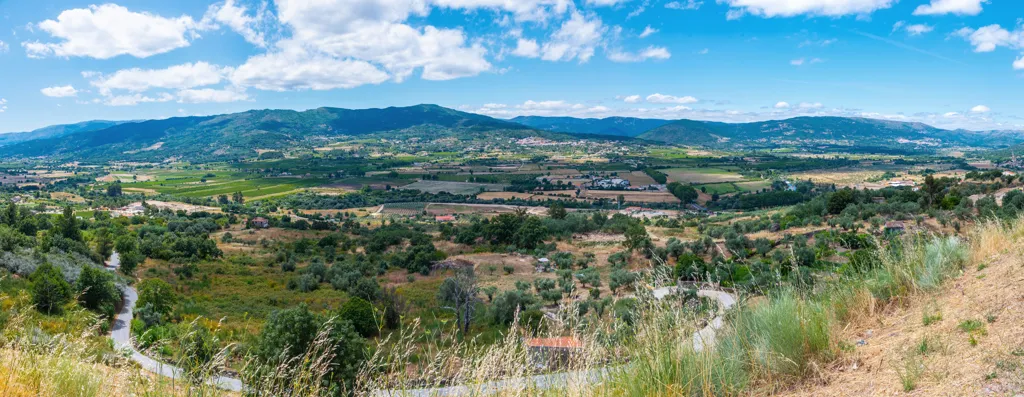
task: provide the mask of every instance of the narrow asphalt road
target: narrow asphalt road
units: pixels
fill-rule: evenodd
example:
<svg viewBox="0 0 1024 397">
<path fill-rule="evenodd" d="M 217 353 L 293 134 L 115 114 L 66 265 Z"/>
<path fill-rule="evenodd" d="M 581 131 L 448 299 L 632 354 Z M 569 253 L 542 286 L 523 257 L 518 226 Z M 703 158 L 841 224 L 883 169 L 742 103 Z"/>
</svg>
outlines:
<svg viewBox="0 0 1024 397">
<path fill-rule="evenodd" d="M 587 371 L 576 371 L 499 380 L 470 386 L 464 385 L 446 387 L 402 390 L 378 390 L 374 395 L 380 397 L 429 397 L 486 395 L 496 394 L 503 390 L 523 390 L 540 391 L 560 387 L 596 383 L 601 381 L 610 372 L 615 369 L 606 367 Z M 714 345 L 717 331 L 723 327 L 724 323 L 722 314 L 736 305 L 737 301 L 735 296 L 726 292 L 717 290 L 698 290 L 697 296 L 715 299 L 718 304 L 718 311 L 713 319 L 704 328 L 693 334 L 693 346 L 697 352 Z M 655 298 L 660 300 L 677 291 L 678 287 L 673 286 L 656 289 L 652 291 Z"/>
<path fill-rule="evenodd" d="M 138 297 L 136 289 L 127 285 L 123 292 L 123 304 L 120 312 L 116 315 L 111 334 L 115 350 L 127 350 L 131 352 L 131 359 L 138 364 L 145 370 L 149 372 L 174 379 L 183 379 L 184 371 L 179 368 L 144 355 L 135 348 L 131 339 L 130 325 L 133 318 L 133 313 Z M 229 377 L 219 376 L 211 380 L 211 384 L 221 389 L 238 392 L 242 390 L 242 382 L 238 379 Z M 115 269 L 120 265 L 116 252 L 106 266 Z"/>
<path fill-rule="evenodd" d="M 483 394 L 494 394 L 503 390 L 518 389 L 545 390 L 562 386 L 598 382 L 610 372 L 612 368 L 602 368 L 588 371 L 576 371 L 501 380 L 472 386 L 463 385 L 439 388 L 400 390 L 378 390 L 376 396 L 429 397 L 446 396 L 461 396 Z M 138 296 L 136 289 L 129 286 L 124 289 L 124 302 L 121 311 L 117 314 L 111 335 L 116 350 L 128 349 L 131 353 L 131 359 L 149 372 L 174 379 L 183 379 L 184 371 L 179 368 L 144 355 L 135 348 L 131 340 L 130 326 Z M 736 305 L 736 297 L 726 292 L 715 290 L 698 290 L 698 296 L 715 299 L 718 303 L 718 313 L 705 327 L 693 335 L 693 346 L 697 352 L 714 345 L 717 330 L 723 327 L 722 313 Z M 211 380 L 211 384 L 221 389 L 238 392 L 244 388 L 240 379 L 230 377 L 219 376 Z M 659 300 L 675 292 L 678 287 L 663 287 L 651 292 Z M 107 264 L 108 268 L 115 269 L 119 266 L 119 259 L 116 252 Z"/>
</svg>

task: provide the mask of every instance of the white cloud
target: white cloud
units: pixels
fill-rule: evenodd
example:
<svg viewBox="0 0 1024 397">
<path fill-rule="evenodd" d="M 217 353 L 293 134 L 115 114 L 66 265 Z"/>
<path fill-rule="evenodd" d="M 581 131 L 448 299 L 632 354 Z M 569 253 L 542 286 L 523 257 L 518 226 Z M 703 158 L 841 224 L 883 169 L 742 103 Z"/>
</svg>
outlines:
<svg viewBox="0 0 1024 397">
<path fill-rule="evenodd" d="M 0 113 L 4 113 L 8 109 L 6 105 L 7 104 L 7 100 L 4 98 L 0 98 Z"/>
<path fill-rule="evenodd" d="M 949 118 L 953 118 L 961 116 L 960 115 L 960 113 L 956 112 L 948 112 L 944 114 L 943 113 L 943 117 Z"/>
<path fill-rule="evenodd" d="M 781 102 L 777 102 L 774 106 L 775 109 L 786 109 L 791 107 L 789 103 L 788 102 L 780 101 Z"/>
<path fill-rule="evenodd" d="M 968 15 L 978 15 L 982 10 L 982 4 L 990 2 L 987 0 L 931 0 L 930 4 L 924 4 L 919 6 L 914 10 L 913 15 L 940 15 L 945 14 Z"/>
<path fill-rule="evenodd" d="M 109 95 L 114 90 L 122 90 L 134 92 L 143 92 L 154 88 L 171 89 L 186 89 L 217 84 L 224 80 L 232 72 L 231 68 L 214 65 L 204 62 L 197 62 L 172 66 L 164 69 L 143 69 L 137 68 L 117 70 L 114 74 L 98 76 L 89 83 L 98 88 L 102 95 Z"/>
<path fill-rule="evenodd" d="M 228 89 L 222 90 L 206 88 L 207 89 L 193 89 L 181 90 L 177 92 L 178 102 L 181 103 L 222 103 L 244 101 L 250 99 L 244 91 Z"/>
<path fill-rule="evenodd" d="M 67 57 L 90 57 L 100 59 L 107 59 L 121 55 L 130 55 L 141 58 L 168 52 L 172 50 L 190 45 L 190 37 L 198 27 L 192 18 L 184 15 L 176 18 L 167 18 L 144 12 L 133 12 L 124 7 L 114 4 L 93 5 L 86 9 L 71 9 L 63 11 L 55 20 L 46 20 L 37 24 L 38 28 L 60 41 L 48 43 L 35 41 L 21 43 L 31 58 L 39 58 L 48 56 Z"/>
<path fill-rule="evenodd" d="M 492 65 L 485 59 L 486 49 L 479 43 L 468 44 L 466 34 L 460 29 L 443 29 L 432 26 L 414 27 L 401 22 L 413 15 L 424 16 L 428 13 L 428 4 L 423 0 L 325 0 L 314 2 L 295 0 L 280 0 L 276 2 L 280 21 L 292 29 L 292 38 L 277 46 L 298 55 L 307 50 L 311 56 L 324 55 L 336 61 L 361 61 L 377 65 L 386 70 L 394 81 L 403 81 L 416 70 L 421 70 L 421 78 L 429 80 L 444 80 L 477 75 L 490 70 Z M 486 5 L 503 5 L 493 0 L 434 0 L 452 7 L 463 5 L 467 7 L 482 8 Z"/>
<path fill-rule="evenodd" d="M 535 40 L 520 38 L 517 41 L 517 46 L 512 52 L 512 54 L 517 56 L 531 58 L 536 58 L 540 56 L 540 48 Z"/>
<path fill-rule="evenodd" d="M 898 21 L 895 23 L 894 24 L 892 28 L 892 33 L 894 33 L 896 32 L 906 25 L 906 22 L 901 20 L 902 21 Z"/>
<path fill-rule="evenodd" d="M 671 54 L 665 47 L 659 47 L 651 46 L 637 53 L 618 51 L 610 51 L 608 54 L 608 59 L 614 62 L 626 63 L 631 62 L 641 62 L 650 59 L 663 60 L 671 58 Z"/>
<path fill-rule="evenodd" d="M 166 102 L 174 100 L 174 97 L 168 93 L 161 93 L 159 96 L 155 97 L 146 96 L 142 94 L 138 94 L 114 96 L 108 97 L 102 102 L 110 106 L 134 106 L 141 103 Z"/>
<path fill-rule="evenodd" d="M 898 0 L 717 0 L 721 3 L 724 3 L 733 8 L 727 16 L 727 19 L 735 19 L 745 14 L 769 18 L 774 17 L 789 17 L 801 15 L 838 17 L 848 15 L 862 15 L 869 14 L 877 10 L 891 7 Z"/>
<path fill-rule="evenodd" d="M 698 55 L 705 55 L 709 53 L 709 49 L 707 48 L 705 48 L 697 52 Z"/>
<path fill-rule="evenodd" d="M 549 61 L 570 61 L 577 58 L 581 63 L 587 62 L 593 55 L 606 29 L 601 20 L 595 16 L 588 18 L 582 14 L 574 11 L 571 17 L 562 24 L 551 36 L 548 42 L 544 44 L 541 51 L 543 59 Z"/>
<path fill-rule="evenodd" d="M 224 4 L 214 4 L 209 7 L 201 22 L 203 24 L 211 24 L 218 23 L 226 25 L 231 29 L 242 36 L 246 41 L 259 47 L 267 47 L 267 43 L 265 35 L 258 26 L 262 23 L 262 20 L 270 17 L 270 14 L 265 7 L 257 11 L 255 16 L 250 16 L 246 7 L 242 6 L 236 6 L 234 0 L 225 0 Z"/>
<path fill-rule="evenodd" d="M 974 113 L 986 113 L 990 112 L 990 108 L 984 105 L 978 105 L 972 108 L 971 107 L 971 112 Z"/>
<path fill-rule="evenodd" d="M 910 36 L 916 36 L 933 31 L 934 27 L 929 25 L 923 24 L 912 24 L 914 25 L 909 25 L 904 28 Z"/>
<path fill-rule="evenodd" d="M 647 102 L 654 103 L 667 103 L 684 104 L 688 104 L 698 102 L 698 99 L 692 96 L 688 96 L 678 97 L 670 95 L 666 95 L 658 93 L 650 95 L 646 98 Z"/>
<path fill-rule="evenodd" d="M 1024 70 L 1024 55 L 1021 55 L 1021 57 L 1017 58 L 1012 65 L 1014 70 Z"/>
<path fill-rule="evenodd" d="M 812 103 L 805 102 L 801 102 L 798 106 L 799 109 L 805 109 L 803 110 L 814 109 L 819 109 L 824 108 L 822 104 L 818 102 Z"/>
<path fill-rule="evenodd" d="M 576 8 L 572 0 L 428 0 L 439 7 L 470 10 L 486 9 L 509 12 L 513 14 L 516 20 L 521 21 L 543 22 L 555 16 L 565 14 L 568 10 Z M 383 0 L 389 3 L 404 4 L 413 4 L 415 8 L 427 0 Z M 366 0 L 354 0 L 358 2 L 366 2 Z M 352 0 L 347 0 L 349 4 Z"/>
<path fill-rule="evenodd" d="M 630 103 L 632 104 L 639 103 L 642 99 L 640 95 L 631 95 L 623 98 L 624 103 Z"/>
<path fill-rule="evenodd" d="M 803 58 L 798 58 L 800 59 L 795 59 L 790 61 L 790 64 L 794 66 L 801 66 L 805 63 L 805 59 Z"/>
<path fill-rule="evenodd" d="M 3 41 L 1 39 L 0 42 L 0 54 L 7 53 L 9 50 L 9 45 Z"/>
<path fill-rule="evenodd" d="M 697 10 L 703 5 L 703 1 L 695 0 L 684 0 L 682 1 L 672 1 L 665 4 L 665 8 L 677 10 Z"/>
<path fill-rule="evenodd" d="M 643 31 L 639 36 L 639 38 L 645 38 L 650 36 L 660 31 L 659 30 L 653 28 L 649 25 L 647 25 Z"/>
<path fill-rule="evenodd" d="M 355 60 L 344 60 L 293 52 L 277 52 L 250 57 L 245 64 L 235 69 L 230 76 L 231 82 L 238 86 L 274 91 L 303 90 L 328 90 L 342 88 L 352 88 L 367 84 L 378 84 L 388 80 L 389 75 L 368 62 Z"/>
<path fill-rule="evenodd" d="M 629 0 L 586 0 L 586 4 L 593 6 L 614 6 L 628 2 Z"/>
<path fill-rule="evenodd" d="M 51 97 L 57 98 L 72 97 L 76 96 L 78 92 L 74 87 L 70 85 L 64 86 L 57 86 L 49 87 L 41 89 L 41 93 L 46 96 Z"/>
<path fill-rule="evenodd" d="M 962 28 L 953 33 L 954 36 L 959 36 L 970 42 L 976 52 L 990 52 L 1001 46 L 1017 49 L 1024 47 L 1024 29 L 1019 28 L 1014 31 L 1009 31 L 1001 27 L 997 24 L 992 24 L 978 29 L 966 28 Z"/>
</svg>

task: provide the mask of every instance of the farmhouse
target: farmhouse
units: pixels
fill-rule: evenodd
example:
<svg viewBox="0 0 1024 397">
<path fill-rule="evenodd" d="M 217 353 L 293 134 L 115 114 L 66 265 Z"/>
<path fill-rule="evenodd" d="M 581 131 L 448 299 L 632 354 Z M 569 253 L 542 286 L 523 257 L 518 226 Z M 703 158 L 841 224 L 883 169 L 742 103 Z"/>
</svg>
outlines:
<svg viewBox="0 0 1024 397">
<path fill-rule="evenodd" d="M 251 219 L 249 223 L 252 227 L 259 228 L 266 228 L 270 227 L 269 220 L 263 217 L 256 217 Z"/>
<path fill-rule="evenodd" d="M 128 205 L 124 207 L 118 208 L 110 211 L 111 215 L 115 217 L 131 217 L 141 215 L 145 213 L 146 208 L 141 202 L 137 202 Z"/>
<path fill-rule="evenodd" d="M 435 216 L 435 221 L 440 222 L 454 222 L 457 218 L 453 215 L 438 215 L 440 216 Z"/>
</svg>

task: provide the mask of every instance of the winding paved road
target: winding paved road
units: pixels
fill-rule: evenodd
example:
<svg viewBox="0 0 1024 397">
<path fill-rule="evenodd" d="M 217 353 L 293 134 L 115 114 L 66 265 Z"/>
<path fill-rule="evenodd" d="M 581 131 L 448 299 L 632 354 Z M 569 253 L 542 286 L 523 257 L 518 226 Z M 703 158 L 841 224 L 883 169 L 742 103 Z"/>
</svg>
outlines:
<svg viewBox="0 0 1024 397">
<path fill-rule="evenodd" d="M 449 396 L 459 396 L 495 394 L 503 390 L 514 389 L 544 390 L 562 386 L 600 382 L 613 368 L 603 368 L 595 370 L 567 372 L 520 378 L 507 379 L 469 386 L 463 385 L 439 388 L 400 390 L 378 390 L 374 396 L 430 397 Z M 119 350 L 125 349 L 131 351 L 131 359 L 149 372 L 174 379 L 182 379 L 184 374 L 182 369 L 144 355 L 135 348 L 131 340 L 130 325 L 133 318 L 133 312 L 138 296 L 136 289 L 129 286 L 124 289 L 124 305 L 116 317 L 111 335 L 115 348 Z M 717 331 L 723 327 L 722 315 L 724 311 L 734 307 L 737 301 L 734 295 L 719 290 L 698 290 L 697 296 L 715 299 L 718 303 L 718 313 L 705 327 L 693 335 L 693 347 L 697 352 L 714 345 Z M 238 392 L 244 388 L 240 379 L 230 377 L 219 376 L 211 380 L 211 384 L 221 389 Z M 654 297 L 660 300 L 676 291 L 678 287 L 664 287 L 652 291 Z M 107 267 L 118 268 L 119 262 L 115 253 Z"/>
<path fill-rule="evenodd" d="M 136 362 L 140 367 L 149 372 L 174 379 L 183 379 L 184 371 L 179 368 L 144 355 L 135 348 L 131 339 L 130 325 L 133 318 L 133 313 L 138 297 L 136 289 L 127 285 L 123 292 L 123 304 L 120 312 L 116 315 L 111 334 L 115 349 L 120 351 L 125 350 L 130 351 L 132 361 Z M 242 382 L 238 379 L 229 377 L 219 376 L 211 380 L 211 384 L 221 389 L 238 392 L 242 390 Z M 116 252 L 107 264 L 109 268 L 116 269 L 119 265 L 119 259 Z"/>
<path fill-rule="evenodd" d="M 429 397 L 486 395 L 495 394 L 503 390 L 524 390 L 539 391 L 559 387 L 601 382 L 614 368 L 603 368 L 588 371 L 576 371 L 499 380 L 470 386 L 464 385 L 436 388 L 400 390 L 379 390 L 374 395 L 380 397 Z M 693 346 L 697 352 L 714 345 L 717 331 L 723 327 L 724 323 L 722 314 L 736 305 L 737 301 L 735 296 L 726 292 L 717 290 L 698 290 L 697 296 L 715 299 L 718 303 L 718 311 L 713 319 L 704 328 L 693 334 Z M 652 291 L 655 298 L 660 300 L 677 291 L 678 287 L 673 286 L 656 289 Z"/>
</svg>

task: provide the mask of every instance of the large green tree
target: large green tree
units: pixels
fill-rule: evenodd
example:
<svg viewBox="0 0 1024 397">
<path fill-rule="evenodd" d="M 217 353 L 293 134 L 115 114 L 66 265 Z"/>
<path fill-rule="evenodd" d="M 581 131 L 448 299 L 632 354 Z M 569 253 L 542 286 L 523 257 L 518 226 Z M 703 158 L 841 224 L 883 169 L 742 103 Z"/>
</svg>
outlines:
<svg viewBox="0 0 1024 397">
<path fill-rule="evenodd" d="M 50 263 L 45 263 L 37 268 L 30 277 L 32 283 L 33 301 L 35 306 L 39 311 L 49 314 L 59 313 L 65 305 L 72 300 L 72 290 L 71 286 L 64 278 L 60 270 L 54 267 Z"/>
</svg>

